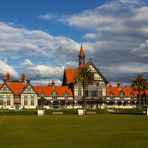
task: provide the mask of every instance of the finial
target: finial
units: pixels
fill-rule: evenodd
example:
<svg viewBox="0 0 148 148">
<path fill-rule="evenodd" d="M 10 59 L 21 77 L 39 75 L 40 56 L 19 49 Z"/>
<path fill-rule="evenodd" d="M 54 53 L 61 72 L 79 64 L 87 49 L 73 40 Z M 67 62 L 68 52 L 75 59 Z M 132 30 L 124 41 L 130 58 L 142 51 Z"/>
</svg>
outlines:
<svg viewBox="0 0 148 148">
<path fill-rule="evenodd" d="M 30 78 L 31 77 L 27 76 L 26 81 L 28 83 L 30 83 Z"/>
</svg>

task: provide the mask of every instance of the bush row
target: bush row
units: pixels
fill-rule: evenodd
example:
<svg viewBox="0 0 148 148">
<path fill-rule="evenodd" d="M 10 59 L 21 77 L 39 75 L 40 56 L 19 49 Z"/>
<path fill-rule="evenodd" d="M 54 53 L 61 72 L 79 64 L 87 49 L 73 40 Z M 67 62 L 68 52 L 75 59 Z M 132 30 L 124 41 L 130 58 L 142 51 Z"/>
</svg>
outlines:
<svg viewBox="0 0 148 148">
<path fill-rule="evenodd" d="M 85 112 L 96 112 L 96 114 L 109 114 L 107 113 L 114 114 L 135 114 L 139 115 L 142 114 L 146 114 L 146 109 L 113 109 L 109 110 L 103 109 L 100 109 L 96 110 L 88 110 Z M 17 111 L 13 110 L 0 110 L 0 115 L 37 115 L 37 110 L 21 110 Z M 78 110 L 76 109 L 59 110 L 51 110 L 47 109 L 49 110 L 45 110 L 45 115 L 52 115 L 54 111 L 55 112 L 63 112 L 63 114 L 70 115 L 78 114 Z"/>
<path fill-rule="evenodd" d="M 140 115 L 148 113 L 146 112 L 148 111 L 144 108 L 139 108 L 141 109 L 136 108 L 134 109 L 114 109 L 111 111 L 109 111 L 109 113 L 114 114 L 133 114 Z"/>
</svg>

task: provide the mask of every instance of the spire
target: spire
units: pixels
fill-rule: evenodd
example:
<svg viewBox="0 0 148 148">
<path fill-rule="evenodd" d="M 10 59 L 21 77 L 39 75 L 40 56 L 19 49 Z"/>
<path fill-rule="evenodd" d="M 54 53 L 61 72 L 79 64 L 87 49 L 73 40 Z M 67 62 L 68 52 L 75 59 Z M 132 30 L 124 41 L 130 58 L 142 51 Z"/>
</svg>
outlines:
<svg viewBox="0 0 148 148">
<path fill-rule="evenodd" d="M 82 45 L 81 46 L 80 51 L 78 55 L 80 57 L 85 57 L 85 55 Z"/>
<path fill-rule="evenodd" d="M 82 46 L 82 44 L 78 55 L 79 61 L 79 67 L 84 67 L 85 65 L 85 54 Z"/>
</svg>

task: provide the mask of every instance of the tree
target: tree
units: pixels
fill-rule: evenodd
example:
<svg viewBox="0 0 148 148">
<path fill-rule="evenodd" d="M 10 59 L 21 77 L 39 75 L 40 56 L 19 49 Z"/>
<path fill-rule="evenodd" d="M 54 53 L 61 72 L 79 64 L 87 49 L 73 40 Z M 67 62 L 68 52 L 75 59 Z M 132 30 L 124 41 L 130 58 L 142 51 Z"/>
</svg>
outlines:
<svg viewBox="0 0 148 148">
<path fill-rule="evenodd" d="M 81 67 L 79 68 L 77 73 L 75 77 L 75 83 L 80 83 L 82 85 L 83 91 L 83 108 L 85 111 L 86 107 L 86 99 L 85 90 L 87 85 L 91 84 L 94 80 L 94 75 L 91 71 L 90 67 L 86 66 L 85 67 Z"/>
<path fill-rule="evenodd" d="M 130 87 L 132 87 L 134 91 L 138 91 L 138 95 L 139 93 L 138 98 L 138 106 L 140 109 L 141 103 L 141 92 L 146 90 L 147 88 L 148 90 L 148 85 L 146 80 L 142 74 L 138 74 L 136 78 L 132 81 L 132 86 Z"/>
<path fill-rule="evenodd" d="M 48 105 L 49 104 L 49 100 L 48 100 L 43 97 L 42 97 L 38 100 L 38 104 L 40 108 L 43 108 L 44 105 Z"/>
</svg>

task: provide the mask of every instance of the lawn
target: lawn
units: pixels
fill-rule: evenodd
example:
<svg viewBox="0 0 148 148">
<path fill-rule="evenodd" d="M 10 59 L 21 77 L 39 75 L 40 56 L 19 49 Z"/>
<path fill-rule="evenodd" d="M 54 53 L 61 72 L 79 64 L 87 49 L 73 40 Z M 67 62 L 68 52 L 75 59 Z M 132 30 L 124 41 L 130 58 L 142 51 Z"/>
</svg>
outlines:
<svg viewBox="0 0 148 148">
<path fill-rule="evenodd" d="M 35 116 L 0 116 L 0 147 L 5 148 L 46 148 L 44 147 L 51 148 L 110 148 L 144 148 L 148 147 L 148 117 L 143 115 L 113 115 L 107 114 L 109 115 L 87 115 L 83 116 L 71 115 L 50 115 L 41 117 Z"/>
</svg>

